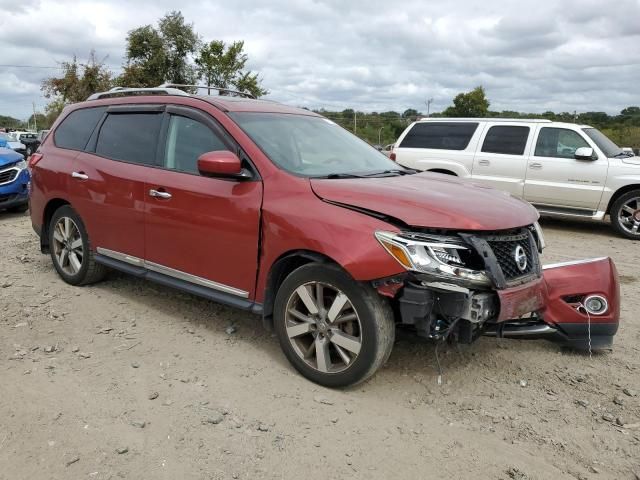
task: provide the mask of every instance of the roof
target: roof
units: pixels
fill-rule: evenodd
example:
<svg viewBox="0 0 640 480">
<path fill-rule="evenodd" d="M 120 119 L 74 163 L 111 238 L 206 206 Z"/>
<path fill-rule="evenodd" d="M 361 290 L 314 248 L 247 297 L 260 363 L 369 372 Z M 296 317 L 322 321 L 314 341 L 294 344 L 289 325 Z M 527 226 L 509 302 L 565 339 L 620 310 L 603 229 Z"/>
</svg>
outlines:
<svg viewBox="0 0 640 480">
<path fill-rule="evenodd" d="M 150 96 L 155 98 L 162 97 L 186 97 L 199 99 L 205 101 L 226 112 L 254 112 L 299 114 L 311 116 L 320 116 L 310 111 L 267 100 L 257 100 L 250 94 L 213 86 L 170 84 L 163 84 L 158 87 L 142 88 L 115 87 L 108 91 L 94 93 L 86 101 L 103 100 L 128 97 L 140 99 Z M 219 91 L 219 95 L 201 95 L 189 93 L 181 88 L 212 91 L 211 90 Z M 134 103 L 141 103 L 137 99 Z"/>
<path fill-rule="evenodd" d="M 575 127 L 582 128 L 594 128 L 589 125 L 564 122 L 557 122 L 547 119 L 508 118 L 496 117 L 478 117 L 474 118 L 470 117 L 430 117 L 428 118 L 422 118 L 416 121 L 417 123 L 426 122 L 466 122 L 470 121 L 477 122 L 492 122 L 497 123 L 501 122 L 510 123 L 523 123 L 546 124 L 552 124 L 553 126 L 569 128 Z"/>
</svg>

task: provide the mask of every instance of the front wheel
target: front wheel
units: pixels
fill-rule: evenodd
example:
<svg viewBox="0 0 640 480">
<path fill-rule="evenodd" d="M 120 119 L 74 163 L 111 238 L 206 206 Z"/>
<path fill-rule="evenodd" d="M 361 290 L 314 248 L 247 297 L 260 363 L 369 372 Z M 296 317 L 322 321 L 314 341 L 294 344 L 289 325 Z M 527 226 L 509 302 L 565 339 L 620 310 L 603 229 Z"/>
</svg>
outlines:
<svg viewBox="0 0 640 480">
<path fill-rule="evenodd" d="M 613 204 L 610 211 L 610 216 L 613 227 L 621 234 L 629 239 L 640 240 L 640 190 L 634 190 L 619 197 Z"/>
<path fill-rule="evenodd" d="M 386 300 L 378 295 L 371 286 L 357 282 L 337 266 L 327 264 L 313 263 L 302 266 L 290 274 L 284 281 L 277 292 L 274 311 L 274 326 L 281 346 L 287 358 L 300 373 L 313 382 L 329 387 L 342 387 L 362 382 L 374 374 L 389 357 L 395 339 L 395 327 L 393 313 Z"/>
</svg>

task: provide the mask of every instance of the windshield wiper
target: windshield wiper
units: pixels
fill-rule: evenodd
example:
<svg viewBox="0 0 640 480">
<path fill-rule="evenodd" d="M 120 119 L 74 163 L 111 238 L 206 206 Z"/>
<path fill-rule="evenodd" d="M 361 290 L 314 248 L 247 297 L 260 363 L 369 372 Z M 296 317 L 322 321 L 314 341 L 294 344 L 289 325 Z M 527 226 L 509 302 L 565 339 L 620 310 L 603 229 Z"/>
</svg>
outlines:
<svg viewBox="0 0 640 480">
<path fill-rule="evenodd" d="M 389 169 L 391 170 L 387 170 L 371 173 L 372 174 L 367 174 L 366 177 L 372 177 L 384 175 L 393 175 L 391 174 L 400 175 L 409 175 L 413 174 L 418 173 L 418 171 L 413 169 Z"/>
<path fill-rule="evenodd" d="M 337 179 L 359 178 L 366 178 L 366 176 L 348 173 L 331 173 L 329 174 L 317 177 L 315 178 Z"/>
</svg>

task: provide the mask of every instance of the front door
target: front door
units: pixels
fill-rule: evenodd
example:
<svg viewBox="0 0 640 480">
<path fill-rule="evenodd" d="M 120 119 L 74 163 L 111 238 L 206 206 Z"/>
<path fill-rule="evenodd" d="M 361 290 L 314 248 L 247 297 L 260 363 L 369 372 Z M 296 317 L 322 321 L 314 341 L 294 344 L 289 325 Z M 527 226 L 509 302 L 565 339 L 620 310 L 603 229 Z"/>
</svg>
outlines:
<svg viewBox="0 0 640 480">
<path fill-rule="evenodd" d="M 525 152 L 529 149 L 530 139 L 530 127 L 525 125 L 515 123 L 511 124 L 502 122 L 495 124 L 487 124 L 474 159 L 472 173 L 472 180 L 510 193 L 518 197 L 523 197 L 524 182 L 526 171 L 526 159 Z"/>
<path fill-rule="evenodd" d="M 528 161 L 525 185 L 525 199 L 535 205 L 582 209 L 589 213 L 596 211 L 604 189 L 608 167 L 608 159 L 596 152 L 592 160 L 577 160 L 574 156 L 577 149 L 581 147 L 594 148 L 583 135 L 573 129 L 552 127 L 539 127 L 534 150 Z"/>
<path fill-rule="evenodd" d="M 151 169 L 147 178 L 145 189 L 145 262 L 148 269 L 188 282 L 242 298 L 253 298 L 257 270 L 262 184 L 260 180 L 236 180 L 201 176 L 197 168 L 197 159 L 202 153 L 219 150 L 238 151 L 235 143 L 222 129 L 213 118 L 197 110 L 173 106 L 167 108 L 163 130 L 164 151 L 159 156 L 159 168 Z"/>
</svg>

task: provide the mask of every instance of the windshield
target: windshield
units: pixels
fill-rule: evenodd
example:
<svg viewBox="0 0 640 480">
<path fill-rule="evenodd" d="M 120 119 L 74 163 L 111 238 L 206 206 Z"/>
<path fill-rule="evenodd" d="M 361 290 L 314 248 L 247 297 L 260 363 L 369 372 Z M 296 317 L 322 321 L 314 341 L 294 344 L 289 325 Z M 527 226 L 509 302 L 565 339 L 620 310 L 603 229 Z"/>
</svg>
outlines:
<svg viewBox="0 0 640 480">
<path fill-rule="evenodd" d="M 619 147 L 605 135 L 597 129 L 593 128 L 584 128 L 583 130 L 596 144 L 601 151 L 608 157 L 614 157 L 619 155 L 623 153 L 622 149 Z"/>
<path fill-rule="evenodd" d="M 397 171 L 403 168 L 366 143 L 333 122 L 325 118 L 302 115 L 240 112 L 229 114 L 276 165 L 295 174 L 311 177 L 318 177 L 334 175 L 362 175 L 373 174 L 392 170 Z"/>
</svg>

